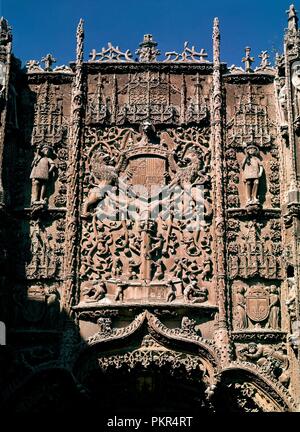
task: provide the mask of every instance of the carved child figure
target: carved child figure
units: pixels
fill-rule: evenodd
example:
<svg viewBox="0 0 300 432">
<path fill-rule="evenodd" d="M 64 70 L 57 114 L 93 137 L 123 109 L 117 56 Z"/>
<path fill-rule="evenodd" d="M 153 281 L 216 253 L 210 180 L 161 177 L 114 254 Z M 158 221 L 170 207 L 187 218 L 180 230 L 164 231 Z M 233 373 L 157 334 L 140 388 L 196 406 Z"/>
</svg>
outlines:
<svg viewBox="0 0 300 432">
<path fill-rule="evenodd" d="M 104 298 L 107 291 L 106 286 L 104 282 L 99 280 L 97 280 L 91 284 L 93 285 L 91 286 L 87 286 L 82 289 L 82 293 L 84 301 L 87 302 L 96 302 Z"/>
<path fill-rule="evenodd" d="M 47 183 L 49 182 L 50 176 L 53 171 L 55 167 L 55 163 L 50 157 L 50 148 L 46 145 L 41 148 L 41 149 L 36 155 L 32 163 L 32 170 L 30 176 L 32 180 L 32 190 L 31 203 L 42 202 L 46 203 L 47 199 L 46 194 Z"/>
<path fill-rule="evenodd" d="M 242 164 L 243 174 L 244 172 L 244 180 L 246 184 L 246 206 L 253 204 L 259 204 L 258 193 L 259 180 L 263 173 L 263 166 L 261 161 L 259 157 L 259 149 L 254 145 L 252 144 L 247 146 L 246 153 L 247 153 Z"/>
</svg>

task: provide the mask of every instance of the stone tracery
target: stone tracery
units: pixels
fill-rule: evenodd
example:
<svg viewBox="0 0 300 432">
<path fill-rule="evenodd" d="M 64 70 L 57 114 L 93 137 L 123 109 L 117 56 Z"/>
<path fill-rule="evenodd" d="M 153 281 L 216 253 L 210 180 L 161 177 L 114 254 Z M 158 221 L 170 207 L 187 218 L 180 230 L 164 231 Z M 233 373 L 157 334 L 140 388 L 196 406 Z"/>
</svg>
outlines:
<svg viewBox="0 0 300 432">
<path fill-rule="evenodd" d="M 55 60 L 49 53 L 43 60 L 45 67 L 31 59 L 26 73 L 10 62 L 11 36 L 6 21 L 0 21 L 0 57 L 11 76 L 10 82 L 1 83 L 1 98 L 10 96 L 11 108 L 7 123 L 9 132 L 20 129 L 21 145 L 15 147 L 12 163 L 16 173 L 14 183 L 0 183 L 1 205 L 13 221 L 1 263 L 7 261 L 6 252 L 12 244 L 14 276 L 3 276 L 4 296 L 9 296 L 5 287 L 11 287 L 15 329 L 26 332 L 49 331 L 54 339 L 57 331 L 62 342 L 60 357 L 49 347 L 49 359 L 72 370 L 78 345 L 88 357 L 89 349 L 101 350 L 96 363 L 101 370 L 126 366 L 134 369 L 171 364 L 192 373 L 196 371 L 206 387 L 205 395 L 211 404 L 216 403 L 219 388 L 224 388 L 225 376 L 235 370 L 253 377 L 243 384 L 231 377 L 226 389 L 237 397 L 239 408 L 245 411 L 294 410 L 299 385 L 295 365 L 298 354 L 296 325 L 299 317 L 298 291 L 299 145 L 299 34 L 294 9 L 290 8 L 285 57 L 277 57 L 276 69 L 270 66 L 268 53 L 262 50 L 260 66 L 253 68 L 250 47 L 243 59 L 246 70 L 221 64 L 219 22 L 215 19 L 213 31 L 213 62 L 208 61 L 206 51 L 185 45 L 182 54 L 171 50 L 161 62 L 157 45 L 151 35 L 146 35 L 137 52 L 139 58 L 136 62 L 128 50 L 124 52 L 110 44 L 99 52 L 94 50 L 86 63 L 83 54 L 84 29 L 82 20 L 78 25 L 76 62 L 69 66 L 52 67 Z M 39 353 L 47 352 L 42 342 L 25 353 L 21 352 L 18 361 L 27 370 L 34 370 Z M 20 109 L 14 110 L 16 91 L 13 84 L 20 87 Z M 6 123 L 6 109 L 1 106 L 1 125 Z M 6 158 L 10 157 L 7 141 L 2 142 Z M 14 77 L 22 77 L 26 89 Z M 0 166 L 4 164 L 1 149 Z M 59 321 L 61 312 L 67 316 Z"/>
</svg>

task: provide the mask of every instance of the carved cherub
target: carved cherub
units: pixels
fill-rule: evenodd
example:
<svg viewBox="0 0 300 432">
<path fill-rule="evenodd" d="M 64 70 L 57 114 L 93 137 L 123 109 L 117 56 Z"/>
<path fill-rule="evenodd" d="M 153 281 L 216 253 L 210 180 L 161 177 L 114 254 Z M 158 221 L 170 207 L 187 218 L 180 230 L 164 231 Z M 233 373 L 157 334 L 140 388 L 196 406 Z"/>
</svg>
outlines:
<svg viewBox="0 0 300 432">
<path fill-rule="evenodd" d="M 119 279 L 119 280 L 116 281 L 117 287 L 117 288 L 114 300 L 123 302 L 124 300 L 124 292 L 125 290 L 128 286 L 128 284 L 127 284 Z"/>
<path fill-rule="evenodd" d="M 183 293 L 185 301 L 187 302 L 191 301 L 194 294 L 197 289 L 197 282 L 196 280 L 192 280 L 184 289 Z"/>
<path fill-rule="evenodd" d="M 96 302 L 100 300 L 105 297 L 107 291 L 105 283 L 102 281 L 97 280 L 92 283 L 92 285 L 88 285 L 82 289 L 82 293 L 84 301 L 87 302 Z"/>
<path fill-rule="evenodd" d="M 176 298 L 176 288 L 172 280 L 169 280 L 167 283 L 167 299 L 166 297 L 167 302 L 171 302 L 175 300 Z"/>
</svg>

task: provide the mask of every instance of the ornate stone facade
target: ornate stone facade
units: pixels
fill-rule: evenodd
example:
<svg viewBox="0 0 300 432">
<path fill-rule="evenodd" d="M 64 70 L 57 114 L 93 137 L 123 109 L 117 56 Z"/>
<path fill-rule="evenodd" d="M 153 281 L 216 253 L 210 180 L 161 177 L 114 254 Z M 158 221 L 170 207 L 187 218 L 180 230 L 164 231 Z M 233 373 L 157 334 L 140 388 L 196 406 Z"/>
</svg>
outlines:
<svg viewBox="0 0 300 432">
<path fill-rule="evenodd" d="M 41 61 L 29 60 L 26 72 L 11 52 L 12 33 L 5 19 L 0 20 L 1 123 L 0 128 L 1 269 L 0 284 L 0 318 L 8 327 L 7 349 L 0 352 L 6 369 L 1 379 L 1 397 L 7 409 L 43 411 L 46 404 L 59 412 L 58 402 L 67 399 L 83 407 L 96 405 L 100 398 L 97 384 L 106 391 L 107 400 L 126 407 L 135 400 L 141 410 L 157 397 L 160 377 L 180 392 L 181 384 L 194 411 L 219 412 L 298 411 L 300 406 L 299 330 L 300 162 L 299 146 L 300 102 L 299 92 L 300 36 L 296 14 L 292 5 L 288 13 L 288 28 L 285 35 L 283 56 L 277 56 L 275 68 L 271 66 L 267 51 L 261 51 L 259 67 L 251 68 L 254 61 L 248 46 L 243 60 L 245 68 L 229 67 L 221 61 L 219 21 L 215 18 L 213 26 L 213 57 L 210 61 L 206 51 L 185 43 L 182 53 L 171 51 L 162 56 L 152 35 L 145 35 L 136 52 L 139 58 L 110 44 L 100 51 L 93 48 L 88 61 L 84 61 L 84 25 L 82 19 L 78 26 L 76 60 L 68 66 L 52 66 L 57 61 L 49 53 Z M 40 380 L 58 383 L 44 403 L 40 398 L 43 388 Z M 160 401 L 166 409 L 178 408 L 176 395 Z M 126 398 L 120 385 L 132 389 Z"/>
</svg>

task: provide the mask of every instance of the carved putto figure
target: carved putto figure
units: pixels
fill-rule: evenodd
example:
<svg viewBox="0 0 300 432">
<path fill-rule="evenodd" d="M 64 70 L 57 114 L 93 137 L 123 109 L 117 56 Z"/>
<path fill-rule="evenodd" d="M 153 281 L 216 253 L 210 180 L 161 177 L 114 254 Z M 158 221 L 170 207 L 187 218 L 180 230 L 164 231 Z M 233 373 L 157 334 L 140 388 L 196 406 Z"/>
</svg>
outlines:
<svg viewBox="0 0 300 432">
<path fill-rule="evenodd" d="M 96 280 L 90 286 L 90 284 L 82 289 L 83 300 L 86 302 L 96 302 L 104 298 L 107 291 L 105 283 L 102 281 Z"/>
<path fill-rule="evenodd" d="M 208 291 L 206 287 L 202 287 L 198 288 L 197 285 L 198 285 L 197 280 L 193 280 L 188 284 L 187 284 L 183 291 L 184 299 L 186 302 L 201 303 L 207 301 L 208 295 Z"/>
<path fill-rule="evenodd" d="M 284 344 L 279 344 L 278 346 L 272 347 L 266 346 L 252 342 L 250 342 L 247 347 L 240 348 L 237 352 L 237 356 L 239 360 L 245 361 L 249 361 L 255 363 L 263 369 L 264 371 L 277 378 L 280 383 L 285 386 L 288 387 L 290 379 L 289 367 L 289 363 L 288 358 L 286 352 L 286 348 Z"/>
<path fill-rule="evenodd" d="M 253 204 L 259 204 L 258 191 L 259 181 L 263 173 L 263 166 L 261 160 L 259 156 L 259 152 L 258 148 L 253 144 L 247 145 L 246 155 L 243 161 L 242 166 L 244 176 L 244 180 L 246 184 L 246 206 Z"/>
<path fill-rule="evenodd" d="M 47 201 L 46 192 L 47 194 L 47 185 L 50 179 L 51 173 L 55 170 L 55 165 L 54 161 L 50 157 L 50 150 L 49 146 L 45 145 L 37 152 L 32 163 L 32 170 L 30 176 L 32 180 L 32 193 L 31 202 L 34 203 L 41 202 L 46 203 Z"/>
</svg>

